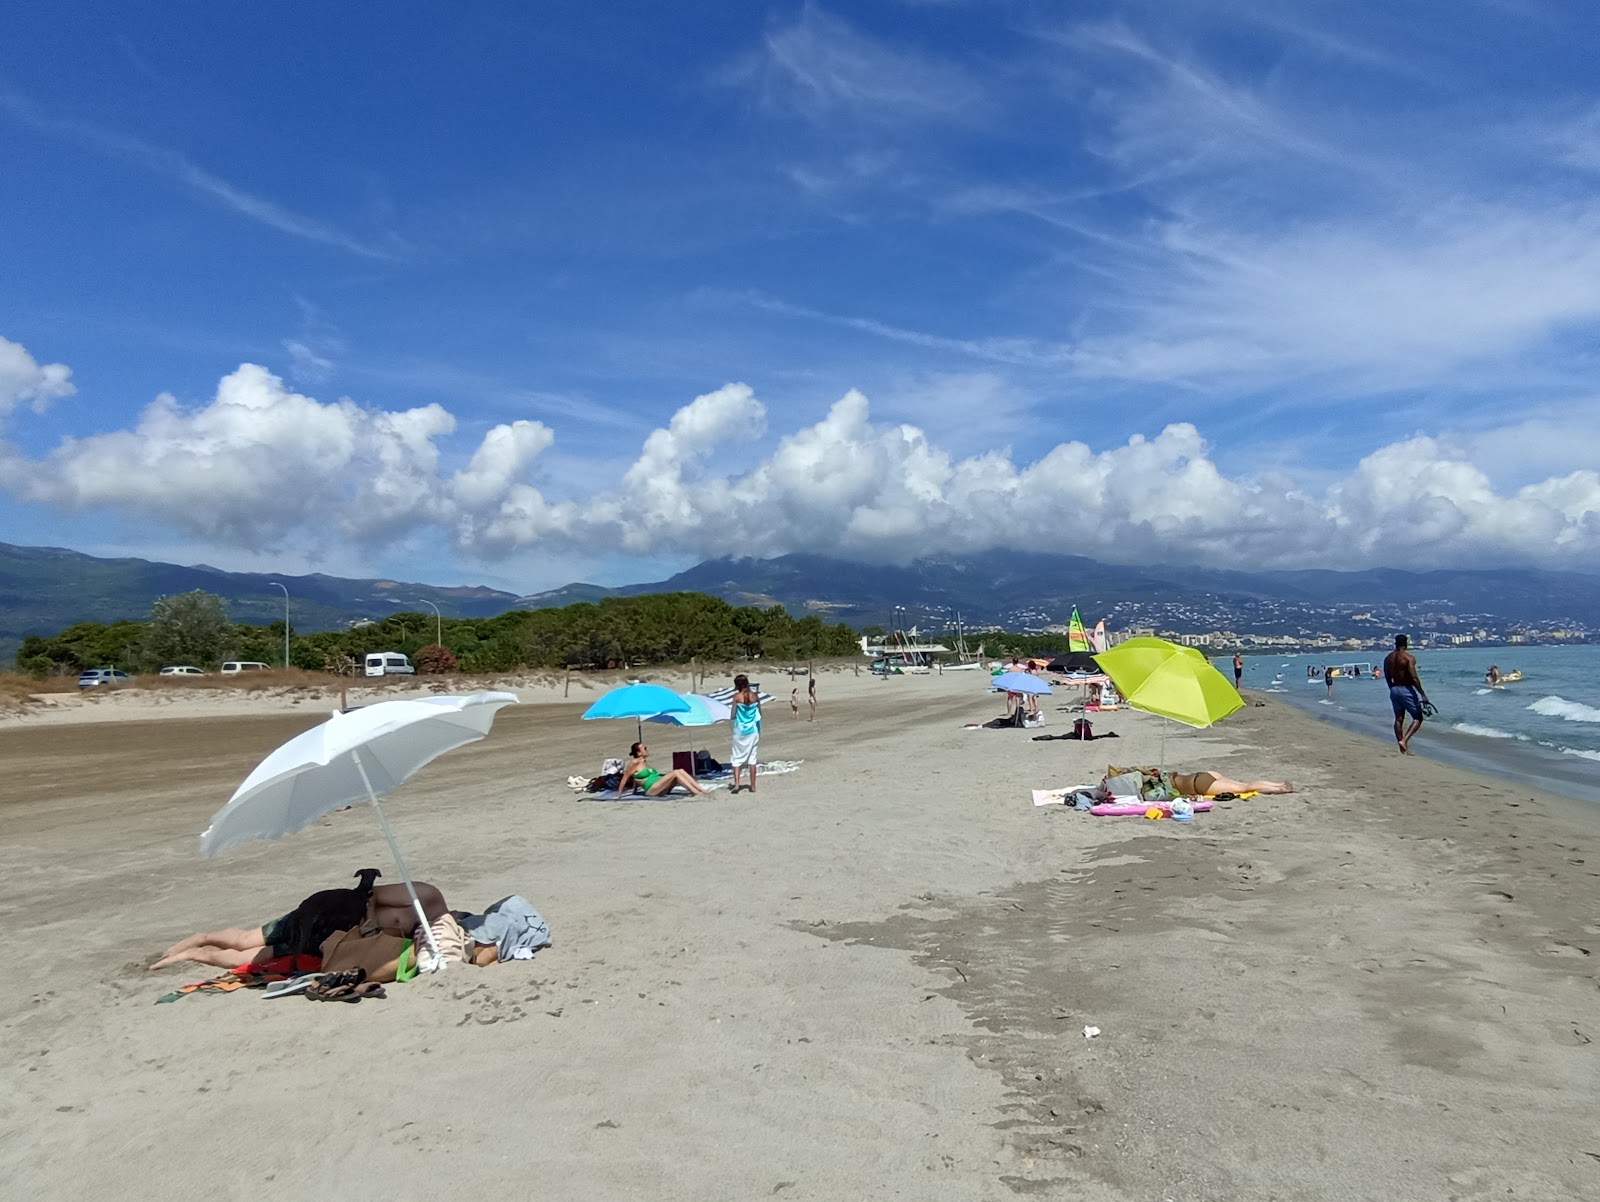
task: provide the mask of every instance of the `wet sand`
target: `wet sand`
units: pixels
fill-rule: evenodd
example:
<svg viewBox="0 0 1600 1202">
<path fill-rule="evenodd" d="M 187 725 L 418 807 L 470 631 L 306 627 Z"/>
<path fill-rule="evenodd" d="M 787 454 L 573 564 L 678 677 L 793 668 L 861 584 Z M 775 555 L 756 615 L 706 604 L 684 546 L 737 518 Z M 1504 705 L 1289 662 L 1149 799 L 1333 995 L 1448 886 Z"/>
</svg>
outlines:
<svg viewBox="0 0 1600 1202">
<path fill-rule="evenodd" d="M 530 963 L 448 970 L 354 1007 L 236 994 L 151 1005 L 167 989 L 210 972 L 143 966 L 190 929 L 264 921 L 369 863 L 394 873 L 370 815 L 358 806 L 286 840 L 198 859 L 197 834 L 255 762 L 321 712 L 229 712 L 146 721 L 26 720 L 0 724 L 0 936 L 12 970 L 0 985 L 0 1176 L 19 1197 L 212 1198 L 259 1187 L 369 1197 L 722 1198 L 1571 1199 L 1600 1189 L 1600 985 L 1593 808 L 1487 781 L 1269 705 L 1165 741 L 1169 766 L 1294 779 L 1301 793 L 1223 803 L 1188 826 L 1032 807 L 1028 789 L 1079 783 L 1160 754 L 1158 720 L 1130 712 L 1094 718 L 1116 740 L 1034 742 L 1029 731 L 961 729 L 996 712 L 979 679 L 956 675 L 888 680 L 824 675 L 819 722 L 792 721 L 783 695 L 768 711 L 763 758 L 805 761 L 750 794 L 674 802 L 578 801 L 563 783 L 632 739 L 631 723 L 579 723 L 580 704 L 551 699 L 502 711 L 491 737 L 430 764 L 387 807 L 414 870 L 465 909 L 522 892 L 550 919 L 557 943 Z M 726 727 L 700 737 L 652 729 L 655 753 L 701 744 L 722 755 Z"/>
</svg>

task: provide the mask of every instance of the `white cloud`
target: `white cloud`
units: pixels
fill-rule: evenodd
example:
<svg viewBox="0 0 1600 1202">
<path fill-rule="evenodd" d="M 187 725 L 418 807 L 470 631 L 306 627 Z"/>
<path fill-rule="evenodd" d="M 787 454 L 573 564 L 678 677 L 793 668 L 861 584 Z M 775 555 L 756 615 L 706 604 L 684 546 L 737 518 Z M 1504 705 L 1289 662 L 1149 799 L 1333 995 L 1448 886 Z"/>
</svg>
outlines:
<svg viewBox="0 0 1600 1202">
<path fill-rule="evenodd" d="M 540 450 L 538 423 L 493 428 L 465 474 L 448 484 L 440 475 L 438 440 L 454 431 L 456 419 L 438 404 L 396 412 L 366 408 L 347 398 L 327 404 L 294 392 L 263 367 L 246 363 L 221 381 L 211 403 L 190 409 L 164 393 L 146 408 L 132 429 L 65 439 L 50 455 L 32 461 L 11 448 L 0 448 L 0 485 L 20 498 L 69 512 L 115 509 L 126 518 L 155 523 L 214 543 L 280 545 L 290 539 L 379 545 L 420 527 L 452 522 L 509 485 L 514 471 Z M 519 454 L 498 453 L 509 442 Z"/>
<path fill-rule="evenodd" d="M 16 408 L 26 402 L 35 413 L 42 413 L 52 400 L 75 394 L 76 388 L 71 381 L 71 369 L 62 364 L 40 365 L 23 346 L 0 336 L 0 420 L 4 419 Z"/>
<path fill-rule="evenodd" d="M 341 249 L 369 259 L 384 260 L 397 259 L 404 246 L 392 237 L 389 245 L 380 245 L 354 237 L 329 224 L 252 193 L 200 166 L 179 152 L 91 124 L 49 116 L 24 97 L 0 91 L 0 112 L 39 132 L 66 137 L 106 154 L 125 159 L 178 183 L 230 211 L 291 236 Z"/>
<path fill-rule="evenodd" d="M 820 125 L 843 121 L 855 124 L 880 125 L 919 121 L 970 121 L 984 106 L 984 91 L 976 79 L 952 61 L 868 36 L 809 4 L 792 24 L 773 29 L 764 39 L 760 50 L 742 60 L 726 73 L 727 81 L 749 87 L 768 105 L 793 111 Z"/>
<path fill-rule="evenodd" d="M 113 508 L 131 522 L 166 527 L 211 547 L 352 548 L 369 558 L 384 546 L 436 536 L 485 561 L 531 548 L 596 555 L 772 555 L 797 549 L 883 559 L 1005 546 L 1080 553 L 1121 561 L 1214 562 L 1269 567 L 1320 565 L 1576 564 L 1600 555 L 1600 473 L 1585 467 L 1499 489 L 1472 455 L 1539 435 L 1523 423 L 1456 436 L 1416 437 L 1376 449 L 1346 476 L 1312 490 L 1285 476 L 1226 476 L 1195 426 L 1182 422 L 1101 450 L 1075 439 L 1050 446 L 1037 439 L 1029 454 L 952 452 L 916 424 L 875 422 L 867 397 L 852 389 L 814 423 L 782 433 L 768 454 L 759 454 L 768 412 L 749 386 L 735 382 L 696 398 L 644 438 L 632 463 L 601 464 L 575 496 L 548 498 L 532 478 L 556 436 L 543 422 L 519 421 L 493 427 L 453 472 L 445 463 L 456 420 L 440 405 L 390 412 L 343 399 L 326 403 L 290 390 L 264 368 L 247 364 L 223 379 L 210 403 L 187 409 L 168 394 L 155 399 L 132 429 L 67 440 L 38 460 L 0 444 L 0 486 L 22 500 L 72 512 Z M 1004 404 L 1003 380 L 957 381 L 994 405 Z M 1593 441 L 1600 415 L 1592 415 L 1580 435 Z"/>
</svg>

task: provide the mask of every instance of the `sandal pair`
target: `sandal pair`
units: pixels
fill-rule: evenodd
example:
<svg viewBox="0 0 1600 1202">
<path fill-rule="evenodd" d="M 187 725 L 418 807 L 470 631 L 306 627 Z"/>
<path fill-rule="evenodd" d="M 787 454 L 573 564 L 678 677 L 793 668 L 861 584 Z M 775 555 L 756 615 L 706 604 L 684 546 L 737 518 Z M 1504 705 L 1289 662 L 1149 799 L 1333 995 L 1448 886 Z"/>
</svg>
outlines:
<svg viewBox="0 0 1600 1202">
<path fill-rule="evenodd" d="M 305 990 L 305 996 L 312 1001 L 336 1001 L 356 1003 L 367 997 L 378 999 L 386 998 L 386 992 L 381 984 L 366 980 L 366 969 L 357 968 L 351 970 L 325 974 L 314 984 Z"/>
</svg>

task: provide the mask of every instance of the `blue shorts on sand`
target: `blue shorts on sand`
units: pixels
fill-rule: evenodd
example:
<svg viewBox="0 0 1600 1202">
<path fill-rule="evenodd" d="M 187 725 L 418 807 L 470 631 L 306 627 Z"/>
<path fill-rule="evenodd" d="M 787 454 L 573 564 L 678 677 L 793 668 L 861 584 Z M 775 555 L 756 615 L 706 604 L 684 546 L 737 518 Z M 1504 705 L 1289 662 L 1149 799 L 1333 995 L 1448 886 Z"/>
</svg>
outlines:
<svg viewBox="0 0 1600 1202">
<path fill-rule="evenodd" d="M 1423 718 L 1421 698 L 1417 690 L 1411 686 L 1391 686 L 1389 692 L 1393 712 L 1398 716 L 1403 713 L 1419 721 Z"/>
</svg>

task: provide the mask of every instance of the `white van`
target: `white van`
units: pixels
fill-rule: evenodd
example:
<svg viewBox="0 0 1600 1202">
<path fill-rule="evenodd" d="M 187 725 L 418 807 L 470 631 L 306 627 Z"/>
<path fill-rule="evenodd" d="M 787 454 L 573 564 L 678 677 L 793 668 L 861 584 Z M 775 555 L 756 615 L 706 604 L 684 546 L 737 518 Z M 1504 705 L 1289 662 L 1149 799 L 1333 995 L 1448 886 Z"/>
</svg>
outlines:
<svg viewBox="0 0 1600 1202">
<path fill-rule="evenodd" d="M 268 669 L 268 665 L 258 661 L 227 661 L 222 664 L 221 669 L 222 674 L 235 674 L 252 671 L 264 671 Z"/>
<path fill-rule="evenodd" d="M 406 655 L 392 651 L 368 653 L 365 657 L 365 675 L 369 677 L 379 677 L 390 674 L 410 675 L 415 673 L 415 668 Z"/>
</svg>

